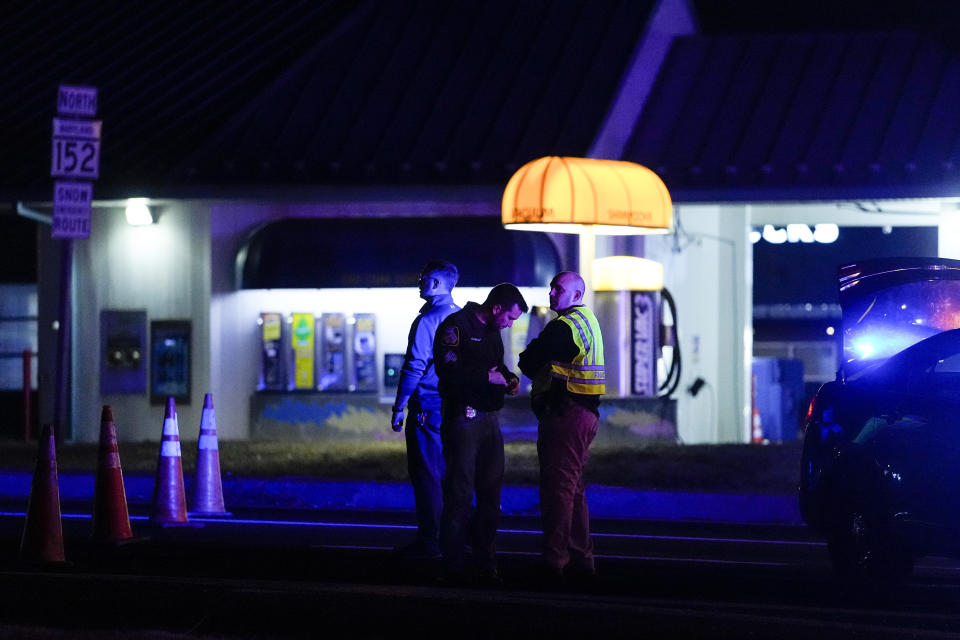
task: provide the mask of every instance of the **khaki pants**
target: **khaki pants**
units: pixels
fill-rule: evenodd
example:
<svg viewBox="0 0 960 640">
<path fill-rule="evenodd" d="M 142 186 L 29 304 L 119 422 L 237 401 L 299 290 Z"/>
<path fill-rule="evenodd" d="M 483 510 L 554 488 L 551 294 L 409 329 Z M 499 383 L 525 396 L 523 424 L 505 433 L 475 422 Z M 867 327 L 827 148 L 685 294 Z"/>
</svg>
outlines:
<svg viewBox="0 0 960 640">
<path fill-rule="evenodd" d="M 540 468 L 540 504 L 543 532 L 543 557 L 547 567 L 560 570 L 569 565 L 585 570 L 593 570 L 593 547 L 590 535 L 589 513 L 585 496 L 583 474 L 589 447 L 596 435 L 598 426 L 598 416 L 573 400 L 565 398 L 560 402 L 548 405 L 539 421 L 537 448 Z"/>
</svg>

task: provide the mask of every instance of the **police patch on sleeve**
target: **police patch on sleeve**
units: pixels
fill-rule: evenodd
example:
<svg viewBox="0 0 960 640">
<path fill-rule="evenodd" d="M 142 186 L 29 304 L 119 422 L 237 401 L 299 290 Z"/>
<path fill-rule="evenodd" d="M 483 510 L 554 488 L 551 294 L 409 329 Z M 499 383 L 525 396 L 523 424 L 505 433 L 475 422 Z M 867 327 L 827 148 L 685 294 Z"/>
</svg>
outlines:
<svg viewBox="0 0 960 640">
<path fill-rule="evenodd" d="M 458 346 L 459 342 L 459 331 L 457 327 L 448 327 L 441 336 L 441 343 L 442 345 L 451 347 Z"/>
</svg>

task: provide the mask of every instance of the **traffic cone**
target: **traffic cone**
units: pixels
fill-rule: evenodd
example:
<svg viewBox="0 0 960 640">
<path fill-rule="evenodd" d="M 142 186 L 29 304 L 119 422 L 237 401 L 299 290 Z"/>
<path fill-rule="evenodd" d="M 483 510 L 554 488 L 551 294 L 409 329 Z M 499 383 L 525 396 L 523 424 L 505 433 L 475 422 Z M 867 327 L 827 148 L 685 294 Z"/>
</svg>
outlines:
<svg viewBox="0 0 960 640">
<path fill-rule="evenodd" d="M 761 415 L 757 406 L 756 399 L 756 375 L 752 375 L 751 384 L 751 394 L 752 398 L 751 407 L 751 439 L 753 444 L 764 444 L 764 439 L 762 425 Z"/>
<path fill-rule="evenodd" d="M 54 432 L 51 424 L 45 424 L 39 443 L 38 458 L 32 482 L 27 513 L 20 548 L 21 559 L 31 563 L 52 564 L 65 562 L 56 458 L 56 450 Z"/>
<path fill-rule="evenodd" d="M 761 415 L 756 406 L 753 406 L 752 413 L 752 442 L 755 444 L 764 444 L 764 439 L 762 427 Z"/>
<path fill-rule="evenodd" d="M 165 524 L 185 523 L 188 521 L 186 507 L 178 423 L 174 398 L 168 398 L 164 422 L 160 453 L 155 483 L 153 512 L 151 519 L 154 523 Z"/>
<path fill-rule="evenodd" d="M 215 411 L 213 405 L 212 394 L 205 395 L 201 419 L 194 488 L 193 509 L 191 513 L 206 516 L 225 516 L 230 515 L 225 509 L 223 496 L 219 458 Z"/>
<path fill-rule="evenodd" d="M 98 466 L 95 487 L 95 496 L 92 539 L 99 542 L 118 542 L 128 540 L 133 537 L 131 528 L 118 448 L 116 429 L 111 407 L 104 404 L 101 415 Z"/>
</svg>

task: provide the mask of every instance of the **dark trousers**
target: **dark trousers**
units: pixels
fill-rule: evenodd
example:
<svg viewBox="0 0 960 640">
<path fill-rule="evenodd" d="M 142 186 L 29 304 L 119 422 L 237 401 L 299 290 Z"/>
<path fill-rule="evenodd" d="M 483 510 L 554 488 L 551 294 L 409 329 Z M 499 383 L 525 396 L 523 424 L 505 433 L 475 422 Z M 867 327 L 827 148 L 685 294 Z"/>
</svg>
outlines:
<svg viewBox="0 0 960 640">
<path fill-rule="evenodd" d="M 569 564 L 588 570 L 593 568 L 593 549 L 589 525 L 589 513 L 585 496 L 583 472 L 588 456 L 588 449 L 597 432 L 598 416 L 573 400 L 565 399 L 547 406 L 539 421 L 537 448 L 540 468 L 540 507 L 544 535 L 543 560 L 550 568 L 561 569 Z"/>
<path fill-rule="evenodd" d="M 500 519 L 500 497 L 504 473 L 504 448 L 498 412 L 478 412 L 474 418 L 466 418 L 462 407 L 445 407 L 441 432 L 446 469 L 443 487 L 443 511 L 440 543 L 445 565 L 449 570 L 460 571 L 464 569 L 464 548 L 468 540 L 472 543 L 474 560 L 478 569 L 489 569 L 495 567 L 495 538 Z M 476 497 L 476 508 L 472 509 L 474 493 Z"/>
<path fill-rule="evenodd" d="M 418 536 L 423 542 L 432 547 L 438 547 L 443 499 L 442 483 L 445 469 L 440 432 L 441 424 L 441 410 L 423 410 L 415 400 L 411 400 L 406 421 L 406 447 L 409 478 L 413 487 L 418 524 Z"/>
</svg>

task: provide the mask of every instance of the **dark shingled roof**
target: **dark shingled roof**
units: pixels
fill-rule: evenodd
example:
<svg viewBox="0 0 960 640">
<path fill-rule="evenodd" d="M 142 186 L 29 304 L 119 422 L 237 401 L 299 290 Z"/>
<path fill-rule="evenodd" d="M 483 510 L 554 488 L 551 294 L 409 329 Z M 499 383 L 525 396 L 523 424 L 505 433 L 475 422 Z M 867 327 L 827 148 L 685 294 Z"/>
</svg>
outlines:
<svg viewBox="0 0 960 640">
<path fill-rule="evenodd" d="M 609 0 L 599 6 L 585 0 L 490 2 L 459 1 L 375 3 L 351 14 L 334 36 L 318 42 L 302 59 L 227 124 L 186 166 L 186 175 L 196 183 L 246 181 L 267 182 L 454 183 L 505 182 L 515 169 L 531 159 L 552 154 L 585 156 L 604 119 L 644 27 L 652 2 Z"/>
<path fill-rule="evenodd" d="M 73 2 L 33 2 L 7 7 L 0 17 L 0 56 L 5 62 L 0 79 L 0 128 L 7 138 L 0 159 L 0 190 L 7 199 L 48 199 L 51 125 L 58 83 L 97 85 L 103 134 L 98 197 L 244 194 L 248 190 L 290 185 L 505 182 L 516 167 L 532 158 L 552 154 L 585 155 L 604 119 L 647 20 L 653 1 L 513 0 L 320 1 L 112 3 L 77 0 Z"/>
<path fill-rule="evenodd" d="M 676 39 L 624 153 L 624 158 L 644 164 L 659 173 L 677 200 L 725 200 L 955 195 L 960 172 L 960 120 L 956 117 L 960 96 L 960 57 L 954 37 L 919 32 L 805 35 L 687 36 Z"/>
<path fill-rule="evenodd" d="M 77 1 L 69 2 L 24 2 L 6 7 L 0 16 L 0 58 L 5 62 L 0 79 L 0 128 L 7 137 L 3 146 L 16 152 L 0 154 L 0 188 L 8 198 L 50 197 L 51 120 L 55 115 L 58 83 L 99 87 L 98 119 L 104 121 L 99 180 L 95 192 L 101 194 L 115 187 L 123 195 L 136 195 L 142 186 L 167 181 L 169 172 L 237 110 L 304 54 L 322 36 L 336 27 L 351 4 L 348 0 L 322 2 L 286 0 L 278 3 L 229 3 L 181 1 L 136 3 Z"/>
</svg>

